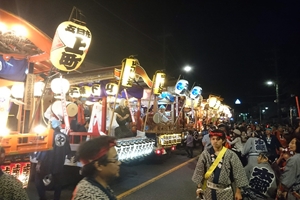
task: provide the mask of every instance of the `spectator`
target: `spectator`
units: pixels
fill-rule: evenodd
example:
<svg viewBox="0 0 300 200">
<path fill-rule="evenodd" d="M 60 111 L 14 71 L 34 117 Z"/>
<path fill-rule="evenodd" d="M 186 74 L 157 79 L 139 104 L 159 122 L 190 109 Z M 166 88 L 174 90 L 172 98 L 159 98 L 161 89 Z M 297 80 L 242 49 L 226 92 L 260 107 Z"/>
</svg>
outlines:
<svg viewBox="0 0 300 200">
<path fill-rule="evenodd" d="M 226 137 L 225 133 L 221 130 L 217 130 L 210 132 L 210 136 L 212 147 L 203 151 L 200 156 L 197 163 L 192 179 L 197 185 L 197 189 L 196 191 L 197 195 L 203 194 L 206 199 L 229 199 L 242 200 L 241 188 L 248 185 L 248 181 L 243 167 L 238 157 L 235 153 L 228 149 L 224 147 L 226 141 Z M 211 169 L 213 161 L 218 162 L 214 164 L 215 169 Z M 236 187 L 232 189 L 232 184 L 234 181 Z"/>
<path fill-rule="evenodd" d="M 209 133 L 206 125 L 204 129 L 202 132 L 202 140 L 203 150 L 208 148 L 211 147 L 211 141 L 210 143 Z"/>
<path fill-rule="evenodd" d="M 0 169 L 0 200 L 29 200 L 28 196 L 26 192 L 23 187 L 23 184 L 17 179 L 11 175 L 7 174 Z M 0 166 L 4 163 L 5 159 L 5 152 L 4 148 L 0 146 Z"/>
<path fill-rule="evenodd" d="M 244 145 L 242 152 L 242 156 L 248 156 L 248 160 L 247 158 L 248 164 L 246 165 L 256 165 L 257 163 L 257 158 L 259 154 L 259 153 L 266 152 L 267 152 L 267 148 L 265 142 L 260 137 L 257 133 L 258 132 L 253 132 L 252 135 L 252 137 L 248 138 L 247 142 Z"/>
<path fill-rule="evenodd" d="M 192 158 L 193 156 L 193 150 L 194 144 L 193 142 L 194 138 L 191 132 L 189 130 L 187 133 L 187 136 L 184 142 L 186 143 L 186 147 L 187 157 Z"/>
<path fill-rule="evenodd" d="M 295 155 L 294 155 L 288 159 L 285 168 L 281 177 L 281 183 L 280 183 L 282 190 L 278 190 L 277 194 L 279 197 L 283 197 L 285 199 L 291 200 L 295 200 L 300 199 L 300 147 L 300 141 L 298 138 L 294 137 L 289 144 L 289 150 L 295 152 Z"/>
<path fill-rule="evenodd" d="M 121 162 L 118 160 L 118 156 L 115 148 L 114 147 L 116 144 L 115 138 L 110 136 L 99 136 L 99 137 L 92 139 L 81 144 L 78 150 L 78 156 L 83 166 L 82 170 L 82 174 L 84 177 L 77 185 L 73 193 L 72 200 L 115 200 L 117 199 L 112 190 L 110 189 L 109 184 L 110 181 L 119 176 L 120 166 Z"/>
<path fill-rule="evenodd" d="M 254 193 L 256 194 L 256 198 L 259 199 L 274 199 L 276 195 L 276 192 L 277 186 L 275 173 L 271 166 L 269 162 L 269 158 L 270 154 L 268 153 L 260 153 L 257 159 L 257 165 L 248 165 L 245 169 L 247 177 L 249 181 L 249 186 Z"/>
<path fill-rule="evenodd" d="M 234 129 L 233 132 L 233 140 L 231 141 L 227 139 L 227 142 L 232 146 L 234 147 L 232 148 L 231 148 L 238 156 L 241 161 L 244 167 L 245 166 L 246 166 L 247 161 L 246 161 L 245 157 L 242 157 L 241 153 L 243 149 L 243 145 L 241 139 L 241 131 L 237 129 Z"/>
<path fill-rule="evenodd" d="M 53 149 L 48 151 L 39 152 L 37 156 L 37 160 L 38 162 L 36 166 L 35 183 L 38 193 L 40 200 L 46 200 L 46 193 L 47 185 L 45 185 L 44 180 L 45 176 L 51 175 L 52 179 L 52 183 L 54 191 L 54 200 L 59 200 L 61 195 L 63 176 L 63 170 L 66 156 L 71 152 L 70 144 L 69 143 L 68 138 L 65 134 L 61 132 L 61 125 L 60 121 L 56 120 L 51 120 L 51 126 L 54 130 L 53 141 Z"/>
<path fill-rule="evenodd" d="M 281 145 L 276 136 L 272 135 L 271 134 L 272 129 L 270 128 L 266 128 L 265 133 L 262 138 L 266 145 L 268 153 L 269 151 L 270 156 L 269 158 L 271 162 L 274 162 L 277 157 L 278 159 L 278 154 L 276 154 L 280 151 Z"/>
</svg>

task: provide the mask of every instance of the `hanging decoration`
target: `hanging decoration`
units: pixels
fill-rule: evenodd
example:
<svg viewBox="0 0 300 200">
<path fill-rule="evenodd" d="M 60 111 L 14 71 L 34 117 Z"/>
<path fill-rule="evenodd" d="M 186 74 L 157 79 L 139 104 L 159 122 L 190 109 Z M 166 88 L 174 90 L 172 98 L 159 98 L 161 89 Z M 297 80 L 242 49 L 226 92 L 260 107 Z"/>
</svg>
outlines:
<svg viewBox="0 0 300 200">
<path fill-rule="evenodd" d="M 178 81 L 177 82 L 175 86 L 175 93 L 179 95 L 180 96 L 186 96 L 187 91 L 188 93 L 188 88 L 189 84 L 187 80 L 182 79 Z"/>
<path fill-rule="evenodd" d="M 132 87 L 132 84 L 134 80 L 135 76 L 135 72 L 137 61 L 136 59 L 131 58 L 127 58 L 123 60 L 122 65 L 123 71 L 121 79 L 121 85 L 125 87 Z"/>
<path fill-rule="evenodd" d="M 51 49 L 50 60 L 53 65 L 58 69 L 64 71 L 73 71 L 79 68 L 85 57 L 88 51 L 91 41 L 92 36 L 90 31 L 85 25 L 85 23 L 77 19 L 74 19 L 74 22 L 70 20 L 61 23 L 58 27 L 54 36 L 52 45 Z M 73 7 L 72 15 L 74 11 L 81 13 L 80 11 Z"/>
<path fill-rule="evenodd" d="M 107 83 L 105 86 L 106 94 L 109 95 L 116 95 L 118 91 L 118 85 L 115 83 Z"/>
<path fill-rule="evenodd" d="M 165 82 L 166 76 L 166 74 L 162 72 L 157 72 L 155 75 L 154 85 L 153 90 L 153 94 L 158 95 L 162 93 L 163 87 Z"/>
</svg>

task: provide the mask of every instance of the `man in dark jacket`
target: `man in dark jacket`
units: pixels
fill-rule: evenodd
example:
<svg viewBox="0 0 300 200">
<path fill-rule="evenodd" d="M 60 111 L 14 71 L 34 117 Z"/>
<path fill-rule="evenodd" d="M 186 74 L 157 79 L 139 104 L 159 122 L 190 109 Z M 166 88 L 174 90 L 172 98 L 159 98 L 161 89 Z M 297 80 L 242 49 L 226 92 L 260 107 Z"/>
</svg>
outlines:
<svg viewBox="0 0 300 200">
<path fill-rule="evenodd" d="M 60 131 L 61 127 L 60 121 L 56 120 L 52 120 L 51 125 L 54 130 L 53 141 L 53 149 L 49 151 L 38 152 L 37 160 L 35 182 L 38 193 L 40 200 L 46 200 L 46 187 L 48 183 L 44 181 L 45 176 L 52 178 L 51 185 L 53 185 L 54 193 L 54 200 L 59 200 L 61 195 L 63 170 L 64 165 L 66 156 L 71 152 L 70 144 L 69 143 L 68 138 L 65 134 Z"/>
</svg>

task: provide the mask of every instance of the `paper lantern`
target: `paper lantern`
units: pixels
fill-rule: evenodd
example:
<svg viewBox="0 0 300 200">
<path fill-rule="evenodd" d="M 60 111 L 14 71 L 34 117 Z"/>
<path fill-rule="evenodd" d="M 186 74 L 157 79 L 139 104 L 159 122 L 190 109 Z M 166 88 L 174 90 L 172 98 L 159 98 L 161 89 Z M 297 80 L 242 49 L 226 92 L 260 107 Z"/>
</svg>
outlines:
<svg viewBox="0 0 300 200">
<path fill-rule="evenodd" d="M 186 94 L 186 92 L 188 89 L 189 84 L 187 80 L 182 79 L 178 81 L 177 82 L 175 86 L 175 93 L 181 96 L 185 96 Z"/>
<path fill-rule="evenodd" d="M 6 127 L 9 111 L 9 107 L 10 101 L 11 90 L 6 87 L 0 87 L 0 126 L 1 130 L 4 130 Z"/>
<path fill-rule="evenodd" d="M 93 84 L 91 88 L 92 95 L 95 96 L 100 96 L 101 94 L 101 85 L 99 84 Z"/>
<path fill-rule="evenodd" d="M 157 72 L 159 73 L 156 73 L 154 82 L 153 93 L 157 95 L 161 94 L 162 92 L 163 87 L 165 82 L 166 74 L 161 72 Z"/>
<path fill-rule="evenodd" d="M 209 100 L 208 104 L 209 102 L 209 107 L 213 108 L 216 104 L 218 100 L 216 97 L 211 97 L 210 96 Z"/>
<path fill-rule="evenodd" d="M 214 109 L 218 109 L 221 104 L 221 103 L 218 99 L 216 103 L 213 107 Z"/>
<path fill-rule="evenodd" d="M 134 79 L 135 78 L 135 74 L 136 64 L 137 60 L 136 59 L 128 58 L 122 62 L 123 67 L 123 73 L 121 79 L 121 85 L 125 87 L 131 87 Z"/>
<path fill-rule="evenodd" d="M 198 86 L 194 86 L 190 92 L 190 98 L 195 99 L 199 97 L 202 93 L 202 88 Z"/>
<path fill-rule="evenodd" d="M 61 94 L 63 92 L 64 94 L 67 93 L 70 87 L 70 84 L 68 80 L 63 78 L 56 78 L 51 81 L 51 89 L 53 93 L 57 94 Z"/>
<path fill-rule="evenodd" d="M 53 65 L 58 69 L 64 71 L 71 71 L 75 70 L 79 68 L 85 57 L 91 42 L 91 34 L 90 30 L 86 27 L 75 23 L 70 21 L 67 21 L 60 24 L 57 29 L 54 37 L 51 49 L 50 60 Z"/>
<path fill-rule="evenodd" d="M 41 82 L 36 82 L 34 85 L 34 95 L 35 97 L 39 97 L 42 96 L 43 91 L 44 89 L 45 83 L 40 81 Z"/>
<path fill-rule="evenodd" d="M 11 95 L 15 98 L 19 99 L 23 99 L 24 93 L 24 83 L 16 83 L 12 86 L 11 91 Z"/>
<path fill-rule="evenodd" d="M 118 91 L 118 85 L 114 83 L 107 83 L 105 87 L 106 93 L 108 95 L 116 95 Z"/>
<path fill-rule="evenodd" d="M 69 90 L 69 96 L 73 98 L 79 98 L 81 96 L 80 89 L 79 87 L 71 87 Z"/>
<path fill-rule="evenodd" d="M 80 87 L 80 92 L 82 97 L 90 97 L 92 93 L 92 88 L 89 86 L 84 86 Z"/>
</svg>

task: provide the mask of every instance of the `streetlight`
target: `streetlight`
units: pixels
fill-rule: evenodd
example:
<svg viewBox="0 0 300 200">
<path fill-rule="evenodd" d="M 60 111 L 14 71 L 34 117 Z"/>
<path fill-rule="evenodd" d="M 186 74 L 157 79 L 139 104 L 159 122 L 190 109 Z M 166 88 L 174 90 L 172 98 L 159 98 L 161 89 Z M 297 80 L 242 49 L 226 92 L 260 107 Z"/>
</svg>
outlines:
<svg viewBox="0 0 300 200">
<path fill-rule="evenodd" d="M 280 106 L 279 101 L 280 103 L 279 98 L 279 94 L 278 83 L 273 81 L 267 81 L 266 83 L 269 85 L 273 85 L 275 86 L 276 94 L 276 101 L 275 101 L 277 104 L 277 109 L 278 121 L 279 123 L 281 118 L 280 113 Z"/>
<path fill-rule="evenodd" d="M 192 69 L 192 67 L 190 66 L 186 66 L 182 69 L 186 72 L 190 72 Z"/>
</svg>

